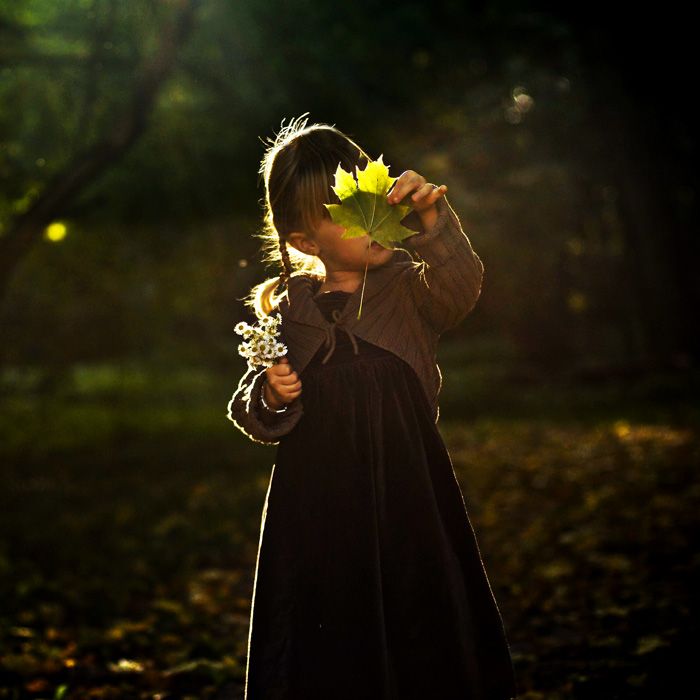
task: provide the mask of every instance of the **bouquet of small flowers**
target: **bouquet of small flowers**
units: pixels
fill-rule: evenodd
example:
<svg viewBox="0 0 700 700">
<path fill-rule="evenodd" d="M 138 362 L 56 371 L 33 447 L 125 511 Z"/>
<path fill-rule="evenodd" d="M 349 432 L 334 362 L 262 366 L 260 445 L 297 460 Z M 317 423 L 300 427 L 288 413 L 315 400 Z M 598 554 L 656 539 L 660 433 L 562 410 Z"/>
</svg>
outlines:
<svg viewBox="0 0 700 700">
<path fill-rule="evenodd" d="M 244 337 L 244 342 L 240 343 L 238 347 L 239 354 L 247 359 L 249 366 L 261 366 L 270 367 L 274 365 L 276 358 L 286 355 L 287 347 L 280 341 L 278 329 L 282 317 L 277 313 L 263 318 L 256 324 L 252 326 L 242 321 L 235 326 L 235 332 Z"/>
</svg>

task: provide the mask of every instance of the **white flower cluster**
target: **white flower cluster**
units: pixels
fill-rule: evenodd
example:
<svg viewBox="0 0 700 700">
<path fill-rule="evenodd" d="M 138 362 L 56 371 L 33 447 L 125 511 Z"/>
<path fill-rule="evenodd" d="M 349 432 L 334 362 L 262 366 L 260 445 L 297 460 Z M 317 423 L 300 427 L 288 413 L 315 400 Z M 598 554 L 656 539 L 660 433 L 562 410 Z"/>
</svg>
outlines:
<svg viewBox="0 0 700 700">
<path fill-rule="evenodd" d="M 275 358 L 286 355 L 287 347 L 279 341 L 278 327 L 282 317 L 278 313 L 262 318 L 254 327 L 242 321 L 237 324 L 234 329 L 237 334 L 244 336 L 245 341 L 239 344 L 238 353 L 248 360 L 249 365 L 270 367 L 275 364 Z"/>
</svg>

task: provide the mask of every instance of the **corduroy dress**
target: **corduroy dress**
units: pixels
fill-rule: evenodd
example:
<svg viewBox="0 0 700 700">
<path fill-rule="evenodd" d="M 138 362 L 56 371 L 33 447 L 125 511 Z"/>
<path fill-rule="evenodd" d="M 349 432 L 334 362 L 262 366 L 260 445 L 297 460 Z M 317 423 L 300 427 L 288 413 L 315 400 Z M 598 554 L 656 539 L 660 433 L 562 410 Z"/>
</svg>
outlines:
<svg viewBox="0 0 700 700">
<path fill-rule="evenodd" d="M 324 364 L 325 347 L 321 347 L 302 373 L 304 416 L 279 443 L 263 511 L 250 624 L 245 700 L 505 700 L 516 696 L 515 678 L 505 631 L 446 446 L 432 417 L 426 394 L 414 369 L 395 354 L 338 328 L 335 348 Z M 330 322 L 344 306 L 351 293 L 335 291 L 313 296 L 322 313 Z"/>
</svg>

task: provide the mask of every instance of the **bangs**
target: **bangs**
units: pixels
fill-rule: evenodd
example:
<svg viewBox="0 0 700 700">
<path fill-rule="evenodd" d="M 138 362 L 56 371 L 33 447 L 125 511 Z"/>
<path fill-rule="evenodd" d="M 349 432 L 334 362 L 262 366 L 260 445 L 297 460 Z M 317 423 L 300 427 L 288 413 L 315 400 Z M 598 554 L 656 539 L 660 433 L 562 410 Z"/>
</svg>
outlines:
<svg viewBox="0 0 700 700">
<path fill-rule="evenodd" d="M 368 161 L 367 157 L 359 152 L 355 159 L 347 152 L 325 155 L 325 157 L 318 154 L 320 163 L 312 169 L 305 170 L 299 174 L 297 196 L 299 218 L 304 230 L 315 233 L 323 219 L 331 220 L 330 214 L 324 204 L 340 204 L 341 201 L 333 189 L 335 182 L 335 175 L 338 165 L 355 176 L 355 168 L 364 169 Z"/>
<path fill-rule="evenodd" d="M 315 233 L 322 220 L 331 218 L 323 203 L 340 203 L 339 199 L 332 189 L 334 182 L 334 172 L 332 180 L 324 169 L 313 173 L 306 173 L 300 176 L 298 183 L 297 199 L 299 210 L 299 221 L 304 231 Z"/>
</svg>

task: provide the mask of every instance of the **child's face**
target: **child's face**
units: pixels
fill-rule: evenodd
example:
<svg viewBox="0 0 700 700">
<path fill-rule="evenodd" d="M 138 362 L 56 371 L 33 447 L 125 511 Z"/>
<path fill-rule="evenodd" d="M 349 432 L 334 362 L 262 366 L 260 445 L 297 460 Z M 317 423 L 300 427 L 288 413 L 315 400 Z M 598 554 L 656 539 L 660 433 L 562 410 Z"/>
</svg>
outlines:
<svg viewBox="0 0 700 700">
<path fill-rule="evenodd" d="M 351 238 L 341 238 L 346 228 L 335 223 L 329 218 L 323 218 L 318 226 L 317 232 L 313 237 L 302 233 L 292 233 L 289 237 L 289 242 L 304 253 L 318 256 L 324 264 L 327 273 L 338 271 L 355 271 L 363 273 L 366 265 L 370 268 L 378 267 L 388 262 L 394 251 L 374 243 L 370 244 L 372 239 L 367 235 Z"/>
</svg>

